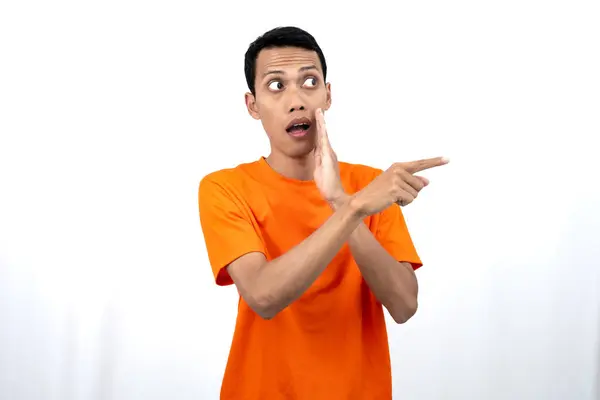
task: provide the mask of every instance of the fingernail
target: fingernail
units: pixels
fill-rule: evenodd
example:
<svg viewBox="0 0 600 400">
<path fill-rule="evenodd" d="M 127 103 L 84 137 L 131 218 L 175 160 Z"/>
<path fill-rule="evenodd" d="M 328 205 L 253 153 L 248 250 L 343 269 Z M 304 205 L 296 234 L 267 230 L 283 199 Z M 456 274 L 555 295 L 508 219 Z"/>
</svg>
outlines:
<svg viewBox="0 0 600 400">
<path fill-rule="evenodd" d="M 442 162 L 447 163 L 450 161 L 448 157 L 442 157 Z"/>
</svg>

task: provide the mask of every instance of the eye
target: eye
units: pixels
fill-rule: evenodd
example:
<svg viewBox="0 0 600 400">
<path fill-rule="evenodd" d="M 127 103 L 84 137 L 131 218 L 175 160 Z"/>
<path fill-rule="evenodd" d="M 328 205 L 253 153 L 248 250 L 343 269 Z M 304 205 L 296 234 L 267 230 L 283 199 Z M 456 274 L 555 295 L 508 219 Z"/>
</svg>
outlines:
<svg viewBox="0 0 600 400">
<path fill-rule="evenodd" d="M 271 81 L 268 86 L 270 90 L 277 91 L 283 89 L 283 84 L 279 81 Z"/>
<path fill-rule="evenodd" d="M 312 87 L 316 86 L 318 82 L 316 77 L 310 77 L 306 79 L 304 85 L 311 87 Z"/>
</svg>

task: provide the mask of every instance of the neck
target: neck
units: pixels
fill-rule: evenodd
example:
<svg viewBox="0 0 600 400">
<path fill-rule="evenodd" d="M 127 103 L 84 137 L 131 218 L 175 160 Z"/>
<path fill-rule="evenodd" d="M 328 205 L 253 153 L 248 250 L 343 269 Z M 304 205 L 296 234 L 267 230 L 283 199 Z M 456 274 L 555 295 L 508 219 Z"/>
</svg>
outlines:
<svg viewBox="0 0 600 400">
<path fill-rule="evenodd" d="M 302 157 L 292 157 L 272 151 L 270 155 L 266 159 L 266 160 L 270 167 L 278 173 L 288 178 L 307 181 L 313 179 L 314 171 L 314 157 L 312 152 Z"/>
</svg>

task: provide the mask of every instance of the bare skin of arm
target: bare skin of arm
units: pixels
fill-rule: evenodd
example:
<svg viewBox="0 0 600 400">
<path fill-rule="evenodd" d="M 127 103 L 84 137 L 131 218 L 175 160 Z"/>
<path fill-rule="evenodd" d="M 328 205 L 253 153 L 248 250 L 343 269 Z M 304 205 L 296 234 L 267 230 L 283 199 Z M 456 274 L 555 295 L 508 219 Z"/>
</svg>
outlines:
<svg viewBox="0 0 600 400">
<path fill-rule="evenodd" d="M 409 320 L 416 312 L 418 304 L 418 283 L 411 264 L 397 261 L 382 247 L 369 230 L 366 225 L 362 224 L 352 234 L 349 243 L 350 249 L 363 277 L 376 298 L 384 305 L 396 323 L 403 323 Z"/>
<path fill-rule="evenodd" d="M 406 323 L 416 312 L 418 304 L 418 283 L 411 264 L 397 261 L 384 249 L 363 222 L 351 235 L 349 241 L 349 247 L 363 277 L 376 298 L 384 305 L 396 323 Z"/>
<path fill-rule="evenodd" d="M 318 277 L 335 256 L 353 232 L 362 222 L 362 215 L 350 199 L 338 207 L 331 217 L 318 229 L 302 242 L 278 258 L 268 261 L 262 253 L 250 253 L 241 257 L 229 265 L 228 271 L 240 294 L 251 308 L 264 319 L 270 319 L 302 295 Z"/>
<path fill-rule="evenodd" d="M 363 277 L 376 298 L 384 305 L 396 323 L 406 323 L 416 312 L 418 304 L 418 282 L 411 264 L 398 261 L 387 252 L 364 223 L 360 223 L 350 236 L 349 241 L 349 247 Z M 338 208 L 349 197 L 343 195 L 343 199 L 333 206 Z"/>
</svg>

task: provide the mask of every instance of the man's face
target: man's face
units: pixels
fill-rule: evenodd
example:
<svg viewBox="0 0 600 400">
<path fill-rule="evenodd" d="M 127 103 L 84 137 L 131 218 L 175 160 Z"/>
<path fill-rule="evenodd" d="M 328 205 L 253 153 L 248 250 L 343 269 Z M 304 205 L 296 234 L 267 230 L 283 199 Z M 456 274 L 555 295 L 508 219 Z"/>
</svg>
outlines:
<svg viewBox="0 0 600 400">
<path fill-rule="evenodd" d="M 255 90 L 256 96 L 246 93 L 246 102 L 249 112 L 253 118 L 260 119 L 271 143 L 272 149 L 291 157 L 301 157 L 310 153 L 314 147 L 316 134 L 315 111 L 318 107 L 326 111 L 330 106 L 331 101 L 330 86 L 324 82 L 320 61 L 316 52 L 299 48 L 290 47 L 288 48 L 275 48 L 262 50 L 259 54 L 256 63 Z"/>
</svg>

